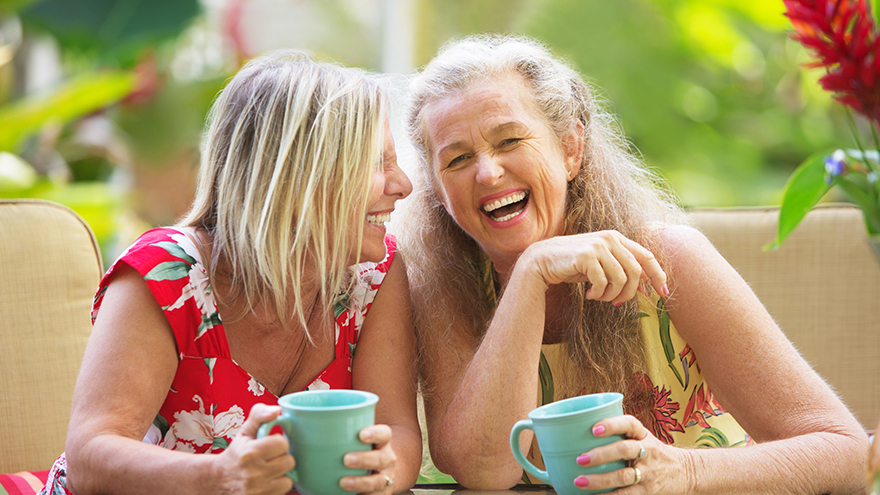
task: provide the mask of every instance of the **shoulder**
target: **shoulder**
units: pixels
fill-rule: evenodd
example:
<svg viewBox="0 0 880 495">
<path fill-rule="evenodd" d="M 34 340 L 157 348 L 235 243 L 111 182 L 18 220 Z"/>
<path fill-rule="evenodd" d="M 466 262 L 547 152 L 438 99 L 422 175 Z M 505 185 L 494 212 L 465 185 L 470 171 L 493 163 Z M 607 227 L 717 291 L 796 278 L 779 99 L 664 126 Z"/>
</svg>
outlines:
<svg viewBox="0 0 880 495">
<path fill-rule="evenodd" d="M 705 263 L 711 264 L 725 261 L 708 238 L 701 232 L 695 228 L 687 225 L 670 225 L 654 231 L 652 235 L 653 240 L 648 247 L 666 264 L 664 268 L 677 272 L 683 269 L 696 267 Z"/>
</svg>

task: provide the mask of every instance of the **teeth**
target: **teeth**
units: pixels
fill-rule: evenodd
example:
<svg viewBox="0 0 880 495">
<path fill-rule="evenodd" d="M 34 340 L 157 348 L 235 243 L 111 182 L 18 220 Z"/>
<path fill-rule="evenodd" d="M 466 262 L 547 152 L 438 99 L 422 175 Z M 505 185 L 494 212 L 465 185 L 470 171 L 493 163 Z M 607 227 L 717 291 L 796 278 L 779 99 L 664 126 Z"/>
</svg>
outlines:
<svg viewBox="0 0 880 495">
<path fill-rule="evenodd" d="M 391 213 L 389 211 L 388 213 L 370 214 L 366 215 L 366 221 L 371 224 L 379 226 L 384 226 L 384 224 L 390 221 L 391 217 Z"/>
<path fill-rule="evenodd" d="M 509 220 L 517 216 L 522 213 L 522 210 L 515 212 L 509 214 L 502 217 L 497 218 L 489 216 L 489 219 L 495 222 L 504 222 Z"/>
<path fill-rule="evenodd" d="M 497 200 L 491 203 L 487 203 L 481 207 L 485 212 L 489 213 L 497 209 L 510 204 L 520 201 L 526 197 L 527 193 L 526 191 L 520 191 L 518 192 Z M 506 219 L 511 218 L 517 214 L 511 214 L 504 217 Z M 497 219 L 498 221 L 502 221 L 501 219 Z"/>
</svg>

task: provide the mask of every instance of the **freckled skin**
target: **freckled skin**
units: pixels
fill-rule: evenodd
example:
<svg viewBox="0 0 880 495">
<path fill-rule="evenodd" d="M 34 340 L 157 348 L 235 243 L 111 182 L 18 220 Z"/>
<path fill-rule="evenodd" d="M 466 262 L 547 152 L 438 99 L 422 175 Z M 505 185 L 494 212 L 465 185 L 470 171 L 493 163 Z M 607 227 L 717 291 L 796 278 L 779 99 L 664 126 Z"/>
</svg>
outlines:
<svg viewBox="0 0 880 495">
<path fill-rule="evenodd" d="M 438 180 L 436 185 L 438 196 L 454 220 L 472 236 L 493 261 L 500 272 L 505 272 L 530 244 L 561 234 L 564 216 L 568 171 L 577 168 L 580 156 L 566 156 L 559 139 L 534 107 L 529 94 L 518 76 L 502 76 L 427 105 L 423 111 L 430 158 Z M 520 215 L 506 222 L 493 222 L 480 209 L 487 197 L 504 192 L 510 193 L 523 189 L 529 192 L 526 206 Z"/>
</svg>

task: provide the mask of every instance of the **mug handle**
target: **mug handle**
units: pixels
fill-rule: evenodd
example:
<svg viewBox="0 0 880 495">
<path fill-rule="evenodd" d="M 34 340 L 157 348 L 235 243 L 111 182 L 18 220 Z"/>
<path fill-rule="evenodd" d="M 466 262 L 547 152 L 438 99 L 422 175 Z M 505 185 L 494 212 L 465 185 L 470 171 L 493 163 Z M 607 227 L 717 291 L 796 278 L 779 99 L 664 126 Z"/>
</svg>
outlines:
<svg viewBox="0 0 880 495">
<path fill-rule="evenodd" d="M 294 426 L 291 420 L 283 416 L 277 418 L 263 423 L 259 428 L 257 434 L 257 438 L 262 438 L 269 435 L 273 427 L 280 425 L 284 431 L 284 435 L 289 438 L 286 431 L 292 431 Z M 285 474 L 296 483 L 298 482 L 298 477 L 294 468 Z"/>
<path fill-rule="evenodd" d="M 519 439 L 521 432 L 526 429 L 534 431 L 532 420 L 521 420 L 516 423 L 511 430 L 510 441 L 510 446 L 513 454 L 516 460 L 523 468 L 530 475 L 545 483 L 549 484 L 550 480 L 548 472 L 543 470 L 539 470 L 536 466 L 526 459 L 520 448 Z"/>
</svg>

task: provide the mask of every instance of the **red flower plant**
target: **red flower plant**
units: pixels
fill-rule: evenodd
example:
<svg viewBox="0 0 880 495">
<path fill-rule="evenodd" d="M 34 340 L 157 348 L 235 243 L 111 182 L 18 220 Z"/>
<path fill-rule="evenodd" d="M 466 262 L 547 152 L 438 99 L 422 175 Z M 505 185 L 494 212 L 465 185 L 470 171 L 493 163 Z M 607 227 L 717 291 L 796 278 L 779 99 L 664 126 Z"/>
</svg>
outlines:
<svg viewBox="0 0 880 495">
<path fill-rule="evenodd" d="M 629 413 L 642 420 L 645 426 L 660 440 L 667 444 L 675 443 L 670 432 L 684 432 L 683 425 L 673 416 L 680 408 L 680 404 L 669 399 L 671 392 L 664 387 L 662 390 L 653 385 L 649 377 L 643 373 L 636 373 L 634 377 L 636 390 L 634 395 L 651 394 L 650 411 L 633 411 Z"/>
<path fill-rule="evenodd" d="M 877 26 L 866 0 L 783 0 L 786 10 L 785 14 L 791 21 L 796 31 L 791 37 L 811 50 L 817 60 L 807 66 L 825 68 L 827 72 L 820 80 L 822 87 L 833 94 L 835 99 L 865 115 L 876 124 L 880 125 L 880 48 Z"/>
<path fill-rule="evenodd" d="M 691 421 L 698 424 L 704 428 L 710 428 L 705 418 L 711 416 L 716 416 L 725 412 L 718 403 L 711 392 L 701 384 L 692 393 L 691 397 L 685 409 L 684 420 L 685 425 L 690 425 Z"/>
</svg>

